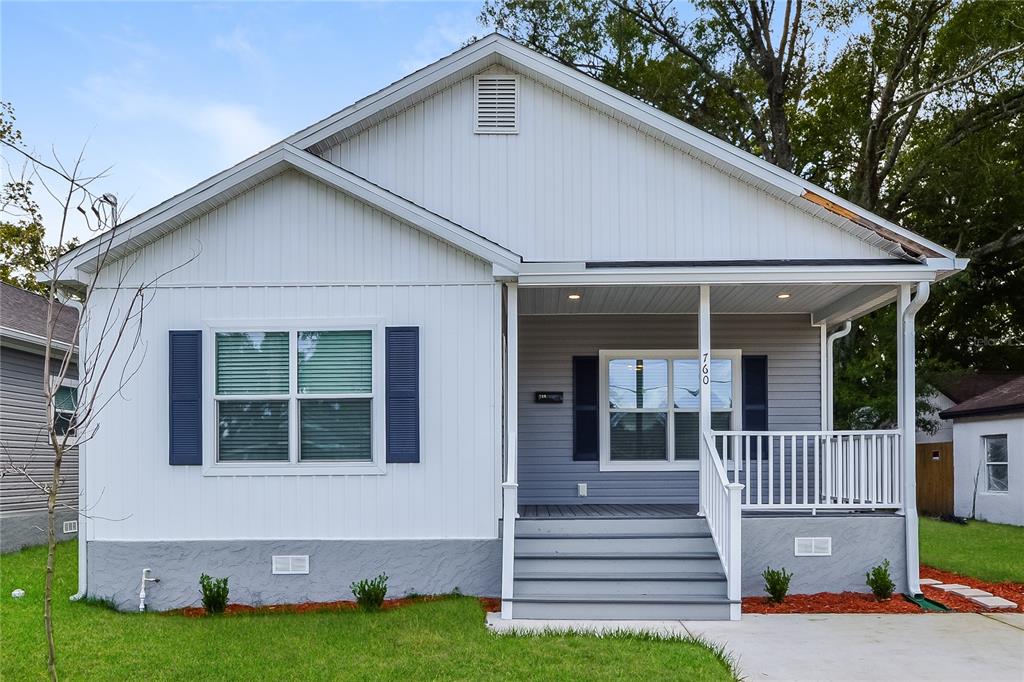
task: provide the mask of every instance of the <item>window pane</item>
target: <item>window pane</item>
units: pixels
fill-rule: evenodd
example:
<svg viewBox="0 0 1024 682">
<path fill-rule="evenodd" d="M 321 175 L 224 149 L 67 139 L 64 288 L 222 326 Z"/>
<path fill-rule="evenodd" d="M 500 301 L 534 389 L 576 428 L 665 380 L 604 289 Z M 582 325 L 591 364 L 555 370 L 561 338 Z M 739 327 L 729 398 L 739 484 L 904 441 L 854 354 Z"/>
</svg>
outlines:
<svg viewBox="0 0 1024 682">
<path fill-rule="evenodd" d="M 305 399 L 300 401 L 300 420 L 301 440 L 300 459 L 305 460 L 355 460 L 368 461 L 372 459 L 371 444 L 371 399 L 322 400 Z"/>
<path fill-rule="evenodd" d="M 674 400 L 676 409 L 699 410 L 699 389 L 698 380 L 699 366 L 698 359 L 678 359 L 673 361 Z M 711 368 L 712 410 L 732 410 L 732 361 L 728 359 L 712 359 Z"/>
<path fill-rule="evenodd" d="M 667 408 L 668 366 L 667 360 L 653 359 L 618 359 L 609 361 L 609 403 L 612 408 Z"/>
<path fill-rule="evenodd" d="M 665 460 L 667 456 L 666 429 L 667 413 L 614 413 L 610 413 L 610 459 L 620 461 L 643 460 Z"/>
<path fill-rule="evenodd" d="M 220 461 L 287 461 L 289 457 L 289 426 L 287 401 L 218 401 L 218 456 Z"/>
<path fill-rule="evenodd" d="M 298 389 L 300 393 L 370 393 L 372 389 L 372 355 L 371 332 L 367 330 L 345 331 L 299 332 L 298 337 Z"/>
<path fill-rule="evenodd" d="M 988 490 L 992 492 L 1004 492 L 1008 491 L 1008 464 L 990 464 L 988 467 Z"/>
<path fill-rule="evenodd" d="M 57 388 L 54 397 L 54 409 L 61 411 L 75 411 L 77 404 L 77 389 L 72 387 L 62 386 Z"/>
<path fill-rule="evenodd" d="M 1003 463 L 1007 462 L 1007 438 L 1004 434 L 997 436 L 988 436 L 984 437 L 987 461 L 994 463 Z"/>
<path fill-rule="evenodd" d="M 674 414 L 675 457 L 676 461 L 685 460 L 699 460 L 699 412 L 678 412 Z M 711 430 L 730 430 L 732 412 L 713 412 L 711 416 Z"/>
<path fill-rule="evenodd" d="M 287 332 L 242 332 L 238 333 L 217 333 L 216 338 L 216 390 L 219 395 L 240 394 L 284 394 L 289 392 L 289 373 L 288 356 L 289 336 Z"/>
<path fill-rule="evenodd" d="M 66 412 L 56 411 L 54 415 L 54 431 L 57 436 L 62 436 L 69 435 L 74 436 L 75 434 L 72 424 L 74 412 Z"/>
</svg>

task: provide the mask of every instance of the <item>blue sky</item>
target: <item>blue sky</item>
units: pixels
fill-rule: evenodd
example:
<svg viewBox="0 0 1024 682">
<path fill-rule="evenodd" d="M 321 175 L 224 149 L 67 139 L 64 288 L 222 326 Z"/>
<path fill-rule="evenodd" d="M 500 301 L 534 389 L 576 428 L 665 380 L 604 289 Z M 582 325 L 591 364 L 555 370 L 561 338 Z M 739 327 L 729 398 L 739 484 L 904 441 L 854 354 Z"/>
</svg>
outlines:
<svg viewBox="0 0 1024 682">
<path fill-rule="evenodd" d="M 86 168 L 92 172 L 111 167 L 101 190 L 117 194 L 132 216 L 461 46 L 470 37 L 488 32 L 476 22 L 481 3 L 84 3 L 0 2 L 0 98 L 13 104 L 27 146 L 46 158 L 53 148 L 62 159 L 70 159 L 86 144 Z M 55 205 L 36 192 L 49 224 L 53 224 Z"/>
</svg>

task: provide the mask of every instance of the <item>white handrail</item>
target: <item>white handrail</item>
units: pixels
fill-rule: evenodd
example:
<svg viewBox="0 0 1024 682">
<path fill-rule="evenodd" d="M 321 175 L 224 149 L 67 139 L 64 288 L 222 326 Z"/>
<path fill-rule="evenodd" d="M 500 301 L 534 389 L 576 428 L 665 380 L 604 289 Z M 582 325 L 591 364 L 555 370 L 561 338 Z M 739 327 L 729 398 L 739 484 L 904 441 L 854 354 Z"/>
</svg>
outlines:
<svg viewBox="0 0 1024 682">
<path fill-rule="evenodd" d="M 714 542 L 722 561 L 727 580 L 727 594 L 731 602 L 730 618 L 737 621 L 740 617 L 741 583 L 742 562 L 741 557 L 741 500 L 743 485 L 736 482 L 730 482 L 715 444 L 714 437 L 710 432 L 704 431 L 699 448 L 699 500 L 701 513 L 706 519 Z"/>
<path fill-rule="evenodd" d="M 746 484 L 742 505 L 746 508 L 804 509 L 877 509 L 900 510 L 903 506 L 901 431 L 891 429 L 868 431 L 832 430 L 824 431 L 716 431 L 709 434 L 727 479 Z"/>
</svg>

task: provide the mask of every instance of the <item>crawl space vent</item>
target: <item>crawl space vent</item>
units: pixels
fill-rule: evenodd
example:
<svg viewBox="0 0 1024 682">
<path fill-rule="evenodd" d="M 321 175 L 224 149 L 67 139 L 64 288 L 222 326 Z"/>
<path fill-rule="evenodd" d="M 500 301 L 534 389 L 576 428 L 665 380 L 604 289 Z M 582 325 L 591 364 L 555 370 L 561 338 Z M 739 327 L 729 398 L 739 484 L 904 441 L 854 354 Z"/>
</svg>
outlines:
<svg viewBox="0 0 1024 682">
<path fill-rule="evenodd" d="M 276 555 L 272 557 L 272 573 L 276 575 L 296 575 L 309 573 L 309 555 Z"/>
<path fill-rule="evenodd" d="M 518 77 L 506 75 L 480 75 L 475 77 L 476 109 L 475 132 L 483 134 L 492 133 L 502 133 L 506 134 L 518 132 Z"/>
<path fill-rule="evenodd" d="M 832 552 L 832 537 L 795 537 L 795 556 L 831 556 Z"/>
<path fill-rule="evenodd" d="M 63 521 L 63 534 L 72 534 L 78 532 L 78 520 L 72 520 L 70 521 Z"/>
</svg>

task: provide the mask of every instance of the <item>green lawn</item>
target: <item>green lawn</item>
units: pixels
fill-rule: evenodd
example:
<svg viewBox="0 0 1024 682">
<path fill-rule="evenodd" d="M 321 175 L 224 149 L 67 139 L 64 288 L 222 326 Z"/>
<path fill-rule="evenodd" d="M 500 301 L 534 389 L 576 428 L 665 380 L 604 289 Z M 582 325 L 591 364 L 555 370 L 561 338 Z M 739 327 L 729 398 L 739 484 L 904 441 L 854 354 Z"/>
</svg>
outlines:
<svg viewBox="0 0 1024 682">
<path fill-rule="evenodd" d="M 99 605 L 69 603 L 68 598 L 75 590 L 76 547 L 73 542 L 60 545 L 54 604 L 60 674 L 65 679 L 313 679 L 336 678 L 381 679 L 646 679 L 731 680 L 734 675 L 716 653 L 699 642 L 624 635 L 601 638 L 581 635 L 497 636 L 484 628 L 484 613 L 476 599 L 457 597 L 374 614 L 351 612 L 233 616 L 196 618 L 159 614 L 117 613 Z M 0 680 L 31 680 L 45 677 L 45 644 L 42 623 L 42 571 L 45 560 L 44 547 L 0 556 Z M 28 593 L 19 601 L 9 596 L 16 586 Z"/>
<path fill-rule="evenodd" d="M 944 522 L 929 518 L 920 518 L 920 561 L 926 565 L 993 582 L 1008 581 L 1024 583 L 1024 527 L 990 523 L 978 521 L 968 521 L 967 525 Z"/>
</svg>

